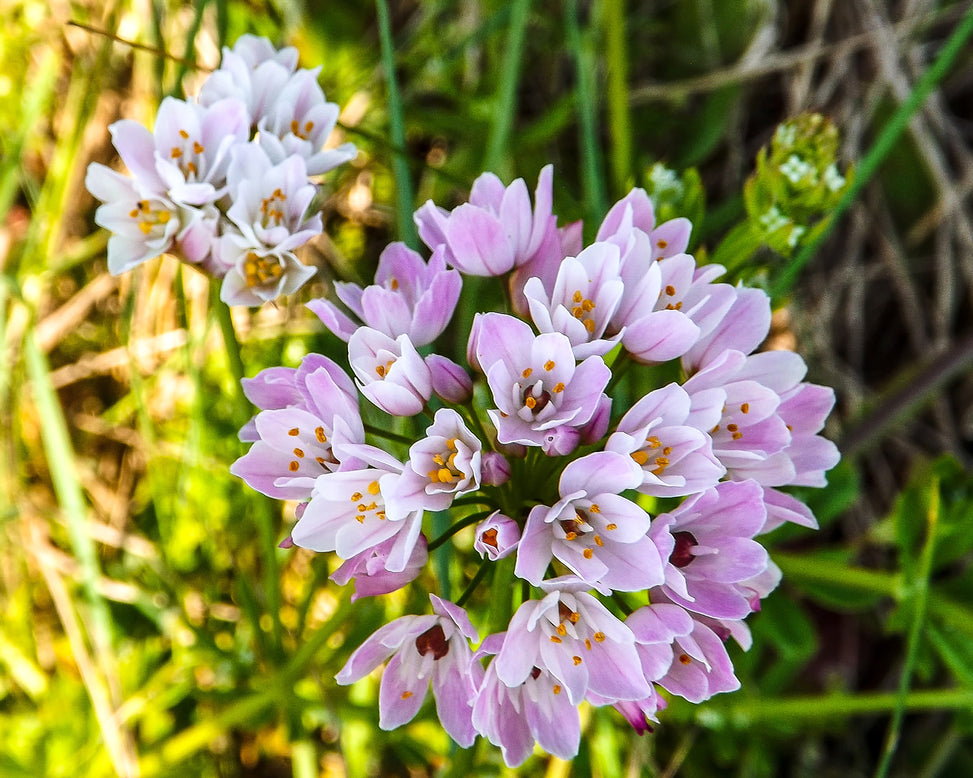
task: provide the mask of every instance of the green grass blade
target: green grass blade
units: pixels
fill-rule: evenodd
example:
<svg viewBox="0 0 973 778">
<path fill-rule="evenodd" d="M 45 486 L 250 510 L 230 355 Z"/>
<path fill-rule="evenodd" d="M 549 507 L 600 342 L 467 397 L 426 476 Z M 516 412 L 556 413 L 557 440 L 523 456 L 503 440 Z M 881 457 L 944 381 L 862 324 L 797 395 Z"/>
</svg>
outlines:
<svg viewBox="0 0 973 778">
<path fill-rule="evenodd" d="M 517 0 L 510 4 L 511 17 L 507 37 L 499 88 L 494 110 L 494 120 L 489 137 L 484 169 L 495 173 L 506 180 L 511 177 L 511 170 L 509 141 L 517 106 L 516 102 L 520 77 L 523 47 L 530 5 L 530 0 Z"/>
<path fill-rule="evenodd" d="M 391 140 L 394 152 L 392 164 L 396 187 L 396 201 L 399 235 L 410 248 L 417 249 L 419 245 L 417 231 L 413 221 L 414 203 L 413 187 L 406 149 L 406 142 L 403 107 L 395 70 L 395 55 L 388 4 L 386 0 L 376 0 L 376 7 L 383 67 L 386 79 Z"/>
<path fill-rule="evenodd" d="M 576 105 L 579 120 L 582 163 L 582 184 L 587 205 L 585 223 L 592 226 L 600 222 L 607 211 L 607 198 L 597 125 L 598 102 L 595 87 L 597 64 L 591 32 L 582 32 L 578 17 L 578 0 L 569 0 L 566 12 L 566 24 L 567 42 L 575 63 L 576 77 Z"/>
<path fill-rule="evenodd" d="M 603 4 L 603 21 L 607 62 L 607 105 L 609 120 L 612 184 L 617 194 L 623 192 L 630 186 L 633 179 L 632 168 L 632 134 L 628 95 L 628 56 L 625 17 L 625 0 L 605 0 Z"/>
</svg>

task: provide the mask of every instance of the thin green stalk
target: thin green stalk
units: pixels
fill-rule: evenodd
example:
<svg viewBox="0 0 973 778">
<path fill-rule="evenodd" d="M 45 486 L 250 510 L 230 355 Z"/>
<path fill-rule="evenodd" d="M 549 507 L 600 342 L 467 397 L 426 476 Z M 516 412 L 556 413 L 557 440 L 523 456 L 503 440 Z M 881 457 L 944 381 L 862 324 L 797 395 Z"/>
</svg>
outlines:
<svg viewBox="0 0 973 778">
<path fill-rule="evenodd" d="M 714 720 L 729 720 L 738 726 L 745 727 L 761 721 L 782 721 L 833 720 L 852 716 L 888 713 L 901 705 L 900 696 L 897 692 L 881 693 L 837 693 L 784 698 L 750 698 L 739 696 L 733 701 L 714 701 L 702 706 L 673 706 L 668 713 L 685 718 L 697 716 L 701 722 L 711 726 Z M 906 696 L 903 707 L 910 712 L 937 710 L 973 710 L 973 688 L 949 688 L 913 691 Z"/>
<path fill-rule="evenodd" d="M 27 371 L 31 381 L 40 424 L 41 435 L 52 483 L 67 526 L 70 545 L 81 570 L 81 582 L 90 611 L 94 645 L 99 652 L 109 651 L 112 641 L 111 618 L 105 601 L 97 589 L 101 574 L 95 544 L 87 530 L 88 511 L 75 465 L 76 459 L 62 408 L 50 379 L 50 373 L 47 361 L 36 342 L 32 329 L 24 337 L 23 350 Z"/>
<path fill-rule="evenodd" d="M 898 600 L 901 595 L 902 583 L 898 575 L 849 566 L 843 562 L 822 559 L 818 557 L 774 551 L 772 555 L 773 560 L 781 569 L 785 579 L 800 582 L 835 584 L 843 585 L 853 589 L 887 596 Z"/>
<path fill-rule="evenodd" d="M 510 167 L 509 140 L 515 114 L 523 47 L 531 0 L 514 0 L 510 5 L 511 18 L 507 34 L 504 57 L 500 77 L 500 82 L 493 113 L 494 119 L 489 136 L 484 169 L 495 172 L 503 178 L 510 176 Z"/>
<path fill-rule="evenodd" d="M 965 45 L 973 31 L 973 5 L 971 5 L 940 52 L 936 60 L 917 82 L 907 99 L 901 104 L 892 117 L 883 127 L 881 133 L 856 170 L 853 182 L 829 217 L 828 226 L 818 234 L 815 240 L 809 242 L 779 275 L 771 289 L 771 297 L 778 300 L 789 292 L 800 272 L 815 254 L 838 221 L 848 209 L 894 147 L 915 112 L 920 108 L 937 84 L 945 77 L 961 52 L 965 51 Z"/>
<path fill-rule="evenodd" d="M 430 541 L 427 547 L 427 551 L 433 551 L 438 548 L 450 538 L 463 529 L 484 519 L 494 511 L 490 510 L 473 514 L 462 519 L 453 524 L 439 534 L 434 540 Z"/>
<path fill-rule="evenodd" d="M 901 728 L 905 713 L 921 635 L 926 616 L 933 553 L 935 548 L 940 508 L 940 498 L 939 479 L 934 477 L 928 487 L 928 497 L 929 503 L 926 515 L 926 535 L 919 561 L 919 567 L 917 574 L 910 587 L 913 601 L 913 613 L 908 635 L 906 655 L 900 678 L 897 701 L 889 727 L 883 749 L 881 761 L 875 773 L 876 778 L 883 778 L 887 775 L 900 738 Z"/>
<path fill-rule="evenodd" d="M 399 233 L 403 241 L 411 248 L 418 249 L 418 235 L 412 218 L 414 207 L 413 189 L 407 156 L 405 152 L 406 144 L 403 107 L 395 70 L 395 54 L 392 36 L 391 23 L 387 0 L 376 0 L 376 9 L 383 67 L 387 84 L 390 133 L 394 151 L 392 164 L 396 187 L 396 195 Z"/>
<path fill-rule="evenodd" d="M 489 572 L 494 569 L 494 564 L 489 558 L 485 558 L 481 563 L 477 572 L 461 596 L 456 602 L 457 606 L 462 607 L 464 606 L 473 592 L 483 580 Z"/>
<path fill-rule="evenodd" d="M 264 574 L 264 586 L 267 609 L 271 617 L 273 645 L 276 655 L 282 654 L 283 628 L 280 619 L 280 581 L 278 557 L 278 543 L 275 525 L 275 503 L 266 497 L 254 495 L 251 499 L 255 508 L 254 512 L 263 550 Z M 243 392 L 241 381 L 245 375 L 245 367 L 229 308 L 218 296 L 218 287 L 214 282 L 211 286 L 211 307 L 219 324 L 231 374 L 237 413 L 237 423 L 242 425 L 249 419 L 251 408 Z M 253 628 L 260 630 L 259 622 Z"/>
<path fill-rule="evenodd" d="M 612 182 L 616 192 L 624 191 L 629 185 L 631 178 L 632 144 L 632 133 L 629 109 L 627 76 L 628 56 L 625 18 L 625 0 L 604 0 L 602 6 L 607 64 L 607 103 L 610 133 Z"/>
<path fill-rule="evenodd" d="M 601 149 L 598 136 L 597 123 L 598 102 L 594 79 L 597 69 L 597 60 L 589 33 L 582 34 L 578 18 L 578 0 L 569 0 L 566 9 L 566 29 L 568 46 L 574 59 L 576 72 L 576 105 L 579 116 L 582 165 L 582 182 L 587 208 L 586 223 L 597 224 L 607 212 L 607 194 L 602 170 Z"/>
<path fill-rule="evenodd" d="M 369 424 L 364 424 L 364 428 L 365 432 L 370 434 L 410 446 L 416 442 L 415 437 L 411 437 L 393 432 L 389 430 L 382 429 Z"/>
</svg>

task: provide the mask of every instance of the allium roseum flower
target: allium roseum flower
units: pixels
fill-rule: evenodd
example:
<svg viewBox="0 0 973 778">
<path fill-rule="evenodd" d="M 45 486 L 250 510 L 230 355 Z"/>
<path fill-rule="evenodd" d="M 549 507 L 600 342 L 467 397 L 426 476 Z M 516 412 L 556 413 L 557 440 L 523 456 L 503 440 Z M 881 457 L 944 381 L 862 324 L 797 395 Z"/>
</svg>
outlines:
<svg viewBox="0 0 973 778">
<path fill-rule="evenodd" d="M 351 143 L 326 151 L 322 147 L 335 126 L 339 107 L 325 102 L 314 72 L 297 68 L 296 49 L 277 51 L 264 39 L 244 35 L 232 49 L 225 48 L 223 65 L 206 79 L 198 99 L 165 98 L 161 103 L 152 131 L 132 120 L 117 121 L 109 128 L 114 146 L 133 177 L 129 179 L 95 162 L 90 165 L 85 185 L 104 204 L 98 211 L 95 222 L 114 233 L 109 241 L 108 263 L 111 273 L 121 273 L 162 254 L 171 253 L 224 283 L 220 297 L 230 305 L 257 305 L 296 291 L 317 272 L 299 261 L 293 251 L 321 232 L 320 215 L 306 213 L 318 189 L 308 176 L 324 173 L 356 155 Z"/>
<path fill-rule="evenodd" d="M 404 587 L 464 587 L 454 604 L 432 595 L 432 613 L 403 615 L 354 648 L 337 680 L 349 684 L 388 660 L 378 698 L 381 727 L 391 729 L 416 717 L 431 681 L 442 726 L 460 745 L 469 746 L 478 733 L 498 747 L 510 768 L 526 761 L 536 745 L 566 760 L 577 753 L 581 735 L 579 705 L 610 706 L 640 734 L 665 721 L 663 692 L 697 702 L 740 686 L 723 642 L 733 638 L 745 651 L 753 640 L 744 621 L 781 580 L 758 536 L 786 521 L 814 527 L 812 512 L 784 487 L 821 485 L 838 452 L 820 433 L 835 399 L 830 389 L 805 382 L 806 366 L 796 353 L 758 351 L 769 322 L 769 300 L 763 292 L 719 283 L 722 266 L 699 265 L 687 252 L 690 224 L 683 218 L 657 225 L 646 193 L 635 189 L 608 212 L 592 245 L 582 245 L 580 224 L 558 227 L 552 208 L 552 171 L 542 170 L 533 208 L 523 180 L 506 186 L 489 173 L 477 179 L 469 203 L 447 212 L 428 202 L 415 216 L 430 259 L 398 243 L 386 248 L 372 285 L 335 284 L 339 306 L 319 299 L 307 305 L 348 348 L 345 370 L 323 356 L 308 355 L 298 369 L 271 368 L 244 384 L 259 413 L 240 435 L 254 445 L 232 470 L 261 492 L 300 501 L 286 544 L 335 553 L 343 560 L 331 580 L 356 587 L 353 599 L 390 593 Z M 462 275 L 497 276 L 510 304 L 493 311 L 463 290 Z M 239 205 L 233 229 L 259 237 L 252 210 Z M 667 500 L 654 518 L 645 510 L 647 498 Z M 474 624 L 491 633 L 473 653 Z"/>
<path fill-rule="evenodd" d="M 430 594 L 435 615 L 402 617 L 380 628 L 357 649 L 335 679 L 341 684 L 350 684 L 364 677 L 384 661 L 391 658 L 383 673 L 380 692 L 380 726 L 388 731 L 413 719 L 425 698 L 431 682 L 439 716 L 444 728 L 461 746 L 469 747 L 477 736 L 471 721 L 473 700 L 481 671 L 477 672 L 468 641 L 478 641 L 478 636 L 464 609 Z"/>
</svg>

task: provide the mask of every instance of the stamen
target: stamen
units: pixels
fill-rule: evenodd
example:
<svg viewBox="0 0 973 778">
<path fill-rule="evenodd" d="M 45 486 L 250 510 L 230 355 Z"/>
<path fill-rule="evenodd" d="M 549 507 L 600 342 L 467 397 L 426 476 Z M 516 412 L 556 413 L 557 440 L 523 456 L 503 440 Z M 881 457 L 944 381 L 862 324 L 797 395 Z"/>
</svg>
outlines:
<svg viewBox="0 0 973 778">
<path fill-rule="evenodd" d="M 378 495 L 380 491 L 380 487 L 378 481 L 372 481 L 367 488 L 368 492 L 373 495 Z"/>
<path fill-rule="evenodd" d="M 532 368 L 528 367 L 522 371 L 522 377 L 525 378 L 529 378 L 532 373 Z"/>
<path fill-rule="evenodd" d="M 547 360 L 544 365 L 544 369 L 547 371 L 551 371 L 556 365 L 556 363 L 552 360 Z"/>
<path fill-rule="evenodd" d="M 664 239 L 660 239 L 657 241 L 657 245 L 660 250 L 664 250 L 668 246 L 668 242 Z"/>
<path fill-rule="evenodd" d="M 603 632 L 599 631 L 592 636 L 596 642 L 604 642 L 606 638 L 605 634 Z"/>
<path fill-rule="evenodd" d="M 288 466 L 290 471 L 294 472 L 298 471 L 300 467 L 300 463 L 297 461 L 291 461 Z"/>
<path fill-rule="evenodd" d="M 675 296 L 676 290 L 673 285 L 667 285 L 664 290 L 667 296 Z"/>
<path fill-rule="evenodd" d="M 740 405 L 741 412 L 745 414 L 749 413 L 750 407 L 749 403 L 745 402 Z"/>
<path fill-rule="evenodd" d="M 643 450 L 639 450 L 632 453 L 631 457 L 635 462 L 641 466 L 646 464 L 648 458 L 648 454 Z"/>
<path fill-rule="evenodd" d="M 615 523 L 610 523 L 606 525 L 606 530 L 611 531 L 617 529 L 617 524 Z"/>
<path fill-rule="evenodd" d="M 574 665 L 576 666 L 582 663 L 583 659 L 579 656 L 576 655 L 572 657 Z"/>
<path fill-rule="evenodd" d="M 553 693 L 558 696 L 561 692 L 562 686 L 556 683 L 553 687 Z"/>
<path fill-rule="evenodd" d="M 558 644 L 562 643 L 562 640 L 558 637 L 556 635 L 552 635 L 551 637 L 550 635 L 550 641 Z"/>
<path fill-rule="evenodd" d="M 299 458 L 303 458 L 305 455 L 305 453 L 302 449 L 298 448 L 294 448 L 293 451 L 294 455 Z"/>
<path fill-rule="evenodd" d="M 587 548 L 583 551 L 583 555 L 585 559 L 589 559 L 590 560 L 593 556 L 593 550 L 589 548 Z"/>
<path fill-rule="evenodd" d="M 327 439 L 324 428 L 319 426 L 315 429 L 315 433 L 317 440 L 321 443 L 326 443 Z"/>
<path fill-rule="evenodd" d="M 186 130 L 182 129 L 181 128 L 178 132 L 180 136 L 184 139 L 188 139 L 189 138 L 189 134 Z"/>
<path fill-rule="evenodd" d="M 564 391 L 565 387 L 564 382 L 558 382 L 553 388 L 553 393 L 560 393 Z"/>
<path fill-rule="evenodd" d="M 356 502 L 360 501 L 363 497 L 362 493 L 356 491 L 351 495 L 350 499 L 352 502 Z"/>
<path fill-rule="evenodd" d="M 692 661 L 690 657 L 687 654 L 683 653 L 678 658 L 681 664 L 686 665 L 690 664 Z"/>
</svg>

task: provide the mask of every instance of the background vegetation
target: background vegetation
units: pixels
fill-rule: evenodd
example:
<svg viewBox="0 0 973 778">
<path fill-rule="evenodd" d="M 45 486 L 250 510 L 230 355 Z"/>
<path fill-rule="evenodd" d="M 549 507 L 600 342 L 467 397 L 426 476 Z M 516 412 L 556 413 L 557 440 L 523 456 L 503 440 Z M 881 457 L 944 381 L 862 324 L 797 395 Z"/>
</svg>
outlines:
<svg viewBox="0 0 973 778">
<path fill-rule="evenodd" d="M 756 645 L 734 657 L 744 688 L 700 706 L 673 703 L 654 733 L 638 739 L 612 710 L 587 711 L 581 755 L 570 765 L 538 754 L 523 767 L 523 775 L 966 776 L 973 773 L 973 482 L 968 468 L 973 454 L 973 48 L 961 45 L 973 18 L 968 2 L 948 0 L 483 0 L 371 3 L 133 0 L 0 0 L 0 346 L 0 612 L 0 776 L 204 776 L 505 774 L 498 756 L 481 742 L 472 754 L 455 751 L 429 714 L 393 734 L 377 730 L 376 683 L 337 688 L 331 677 L 366 633 L 409 607 L 403 596 L 348 605 L 349 592 L 327 584 L 332 557 L 278 548 L 292 515 L 231 479 L 226 468 L 243 450 L 235 432 L 248 415 L 223 338 L 224 326 L 207 279 L 165 257 L 117 279 L 105 271 L 106 233 L 93 225 L 94 202 L 82 185 L 87 163 L 114 159 L 106 126 L 122 116 L 150 123 L 162 95 L 193 93 L 203 72 L 219 62 L 219 46 L 248 31 L 299 47 L 303 66 L 319 65 L 326 94 L 344 107 L 341 132 L 362 151 L 331 180 L 323 206 L 328 233 L 304 258 L 322 268 L 320 283 L 278 306 L 232 311 L 246 374 L 336 346 L 301 304 L 327 291 L 329 278 L 366 278 L 384 245 L 412 229 L 402 215 L 430 197 L 447 207 L 463 200 L 473 179 L 484 169 L 533 182 L 544 163 L 555 163 L 555 213 L 593 225 L 632 184 L 652 187 L 666 209 L 694 217 L 694 251 L 726 260 L 735 275 L 774 290 L 774 341 L 802 352 L 816 381 L 837 387 L 838 404 L 828 430 L 845 454 L 827 489 L 808 495 L 822 530 L 780 530 L 770 543 L 785 582 L 751 621 Z M 847 212 L 819 229 L 826 241 L 789 247 L 752 233 L 743 187 L 779 123 L 810 109 L 824 113 L 840 132 L 839 169 L 857 166 Z M 381 33 L 402 100 L 391 103 Z"/>
</svg>

